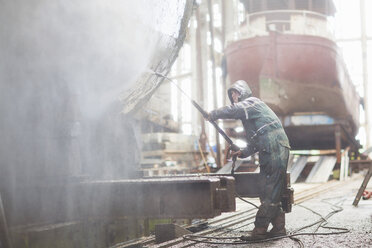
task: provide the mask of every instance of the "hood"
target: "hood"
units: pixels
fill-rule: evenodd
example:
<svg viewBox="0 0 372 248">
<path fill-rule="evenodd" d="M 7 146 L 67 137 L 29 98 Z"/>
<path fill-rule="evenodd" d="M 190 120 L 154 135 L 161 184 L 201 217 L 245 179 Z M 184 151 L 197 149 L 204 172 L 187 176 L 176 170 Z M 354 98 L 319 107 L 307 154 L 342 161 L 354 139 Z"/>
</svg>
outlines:
<svg viewBox="0 0 372 248">
<path fill-rule="evenodd" d="M 230 100 L 231 104 L 233 104 L 233 100 L 231 94 L 231 90 L 236 90 L 240 93 L 239 102 L 251 96 L 252 96 L 252 92 L 246 81 L 242 80 L 239 80 L 237 81 L 231 85 L 231 86 L 228 90 L 228 96 Z"/>
</svg>

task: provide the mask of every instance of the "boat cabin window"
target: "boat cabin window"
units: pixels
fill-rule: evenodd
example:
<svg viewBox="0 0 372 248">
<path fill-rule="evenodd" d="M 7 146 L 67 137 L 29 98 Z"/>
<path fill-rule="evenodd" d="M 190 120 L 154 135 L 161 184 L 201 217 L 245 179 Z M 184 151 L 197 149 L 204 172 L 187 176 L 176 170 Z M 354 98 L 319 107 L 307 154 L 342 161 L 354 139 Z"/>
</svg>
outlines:
<svg viewBox="0 0 372 248">
<path fill-rule="evenodd" d="M 295 9 L 300 10 L 307 10 L 311 9 L 309 7 L 311 0 L 310 1 L 308 0 L 298 0 L 294 1 L 295 3 Z"/>
<path fill-rule="evenodd" d="M 330 15 L 334 15 L 335 11 L 335 7 L 333 1 L 334 0 L 240 0 L 243 5 L 244 5 L 245 9 L 249 14 L 257 12 L 267 11 L 274 10 L 304 10 L 313 11 L 322 14 L 330 16 Z"/>
</svg>

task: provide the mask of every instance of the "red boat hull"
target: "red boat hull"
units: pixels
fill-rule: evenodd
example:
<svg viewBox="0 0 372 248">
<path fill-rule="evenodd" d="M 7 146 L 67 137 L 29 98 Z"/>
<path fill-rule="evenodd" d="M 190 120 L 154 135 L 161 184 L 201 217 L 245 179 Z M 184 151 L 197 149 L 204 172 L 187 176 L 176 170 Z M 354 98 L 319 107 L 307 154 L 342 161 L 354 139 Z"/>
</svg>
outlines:
<svg viewBox="0 0 372 248">
<path fill-rule="evenodd" d="M 336 44 L 331 40 L 316 36 L 270 33 L 270 36 L 261 36 L 240 40 L 230 44 L 226 49 L 227 68 L 231 82 L 241 79 L 246 80 L 252 89 L 254 95 L 263 99 L 281 118 L 302 113 L 321 113 L 332 117 L 336 123 L 341 123 L 349 136 L 355 137 L 359 127 L 359 104 L 360 100 L 354 86 L 351 82 L 344 63 Z M 321 146 L 313 145 L 315 149 Z M 297 147 L 304 147 L 302 144 Z"/>
</svg>

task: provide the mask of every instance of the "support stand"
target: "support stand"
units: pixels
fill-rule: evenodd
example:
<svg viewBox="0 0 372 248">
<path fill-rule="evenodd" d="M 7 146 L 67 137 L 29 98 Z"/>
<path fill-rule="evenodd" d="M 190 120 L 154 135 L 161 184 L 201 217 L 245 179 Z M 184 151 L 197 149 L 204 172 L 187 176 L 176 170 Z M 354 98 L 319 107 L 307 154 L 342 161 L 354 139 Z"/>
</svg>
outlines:
<svg viewBox="0 0 372 248">
<path fill-rule="evenodd" d="M 367 186 L 370 179 L 372 175 L 372 162 L 371 160 L 368 172 L 364 179 L 362 184 L 354 200 L 353 205 L 356 206 L 357 206 L 359 202 L 361 197 L 362 197 L 364 191 Z"/>
</svg>

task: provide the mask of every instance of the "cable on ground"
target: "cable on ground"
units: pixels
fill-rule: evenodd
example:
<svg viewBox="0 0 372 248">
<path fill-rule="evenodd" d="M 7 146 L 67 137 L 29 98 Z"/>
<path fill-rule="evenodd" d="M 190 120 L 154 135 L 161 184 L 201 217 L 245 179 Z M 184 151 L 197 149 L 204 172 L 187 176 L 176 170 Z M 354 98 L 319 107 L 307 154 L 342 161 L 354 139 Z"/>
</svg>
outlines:
<svg viewBox="0 0 372 248">
<path fill-rule="evenodd" d="M 296 237 L 301 236 L 307 236 L 309 235 L 314 236 L 318 236 L 333 235 L 342 234 L 350 232 L 350 230 L 346 228 L 327 226 L 328 222 L 327 220 L 335 214 L 342 211 L 343 208 L 335 204 L 325 201 L 327 199 L 323 199 L 322 202 L 326 203 L 332 206 L 333 210 L 324 217 L 319 213 L 305 206 L 296 203 L 296 205 L 304 208 L 321 217 L 320 219 L 308 225 L 299 228 L 293 231 L 286 235 L 259 240 L 251 241 L 242 241 L 240 236 L 221 237 L 211 236 L 205 236 L 192 234 L 183 236 L 184 239 L 198 243 L 202 243 L 228 245 L 234 245 L 256 243 L 262 243 L 266 242 L 273 241 L 285 238 L 289 238 L 293 240 L 298 243 L 301 248 L 305 246 L 304 245 L 301 240 Z M 306 232 L 300 233 L 298 232 L 316 225 L 318 225 L 314 232 Z M 258 206 L 244 199 L 237 194 L 237 197 L 245 202 L 250 204 L 257 208 Z M 333 232 L 317 232 L 320 228 L 334 230 Z M 220 240 L 231 240 L 230 242 L 226 241 L 217 241 Z M 341 202 L 336 204 L 340 204 L 342 201 Z"/>
</svg>

